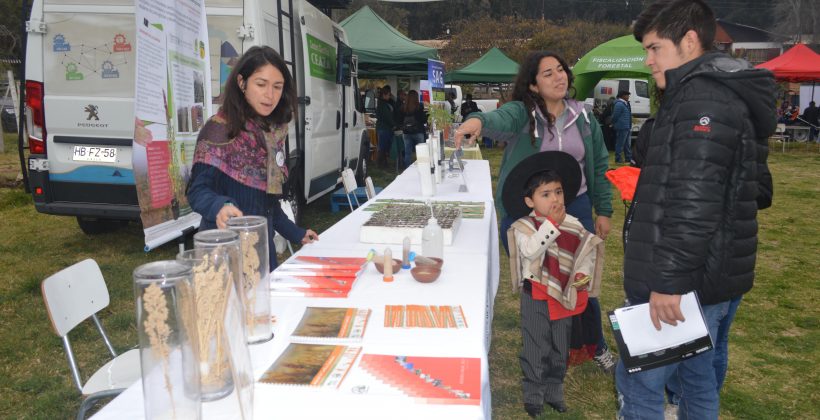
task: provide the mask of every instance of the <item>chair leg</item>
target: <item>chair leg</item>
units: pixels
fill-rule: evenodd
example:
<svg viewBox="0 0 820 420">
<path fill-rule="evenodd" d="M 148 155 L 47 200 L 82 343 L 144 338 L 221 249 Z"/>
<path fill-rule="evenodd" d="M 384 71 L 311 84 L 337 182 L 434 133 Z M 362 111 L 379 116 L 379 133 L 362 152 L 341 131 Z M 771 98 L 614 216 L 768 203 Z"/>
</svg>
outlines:
<svg viewBox="0 0 820 420">
<path fill-rule="evenodd" d="M 124 388 L 118 388 L 114 389 L 102 391 L 92 394 L 85 398 L 82 402 L 76 418 L 78 420 L 84 420 L 86 415 L 87 411 L 92 408 L 97 401 L 102 399 L 111 397 L 115 397 L 121 393 L 126 389 Z"/>
</svg>

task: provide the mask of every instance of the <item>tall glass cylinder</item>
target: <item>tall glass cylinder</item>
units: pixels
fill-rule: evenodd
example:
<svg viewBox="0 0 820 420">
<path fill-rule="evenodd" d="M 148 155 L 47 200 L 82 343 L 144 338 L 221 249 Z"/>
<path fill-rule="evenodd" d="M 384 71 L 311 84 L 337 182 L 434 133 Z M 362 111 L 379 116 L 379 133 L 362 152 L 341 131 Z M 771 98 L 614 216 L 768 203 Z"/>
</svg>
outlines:
<svg viewBox="0 0 820 420">
<path fill-rule="evenodd" d="M 271 317 L 269 254 L 269 246 L 267 220 L 260 216 L 243 216 L 229 219 L 227 223 L 229 229 L 238 233 L 242 257 L 243 281 L 243 301 L 245 312 L 249 344 L 265 342 L 273 337 Z"/>
<path fill-rule="evenodd" d="M 191 267 L 195 300 L 196 321 L 195 326 L 197 332 L 200 367 L 202 401 L 212 401 L 228 395 L 233 388 L 230 353 L 225 330 L 225 319 L 229 297 L 233 287 L 230 275 L 229 256 L 224 248 L 200 248 L 180 252 L 177 256 L 177 262 Z"/>
<path fill-rule="evenodd" d="M 196 329 L 192 328 L 195 320 L 194 301 L 191 268 L 173 261 L 159 261 L 138 266 L 133 273 L 136 302 L 137 322 L 139 336 L 145 419 L 201 419 L 201 394 Z"/>
<path fill-rule="evenodd" d="M 243 279 L 241 251 L 238 232 L 226 229 L 213 229 L 196 233 L 193 237 L 194 248 L 211 249 L 220 249 L 227 253 L 229 259 L 230 275 L 238 296 L 242 296 L 243 292 Z"/>
</svg>

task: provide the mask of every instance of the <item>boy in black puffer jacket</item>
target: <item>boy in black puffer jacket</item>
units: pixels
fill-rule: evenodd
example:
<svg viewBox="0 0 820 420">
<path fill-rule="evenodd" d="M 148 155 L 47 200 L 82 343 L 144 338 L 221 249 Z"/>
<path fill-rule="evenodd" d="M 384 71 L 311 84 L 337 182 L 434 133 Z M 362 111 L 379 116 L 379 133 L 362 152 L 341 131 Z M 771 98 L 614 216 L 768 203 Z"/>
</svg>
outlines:
<svg viewBox="0 0 820 420">
<path fill-rule="evenodd" d="M 647 52 L 646 62 L 664 95 L 650 138 L 632 205 L 625 224 L 624 288 L 629 304 L 649 302 L 651 322 L 660 330 L 683 320 L 680 309 L 681 295 L 695 290 L 701 303 L 709 332 L 714 338 L 729 309 L 729 301 L 752 289 L 757 245 L 757 215 L 759 191 L 771 189 L 771 178 L 766 179 L 767 138 L 775 128 L 775 83 L 770 71 L 755 69 L 745 61 L 711 51 L 716 27 L 713 13 L 702 0 L 674 0 L 655 2 L 639 16 L 634 27 L 634 34 Z M 680 415 L 684 418 L 717 419 L 719 405 L 712 350 L 684 361 L 629 375 L 620 363 L 616 373 L 616 383 L 621 399 L 620 415 L 625 418 L 664 418 L 664 385 L 673 372 L 677 371 L 681 386 Z"/>
</svg>

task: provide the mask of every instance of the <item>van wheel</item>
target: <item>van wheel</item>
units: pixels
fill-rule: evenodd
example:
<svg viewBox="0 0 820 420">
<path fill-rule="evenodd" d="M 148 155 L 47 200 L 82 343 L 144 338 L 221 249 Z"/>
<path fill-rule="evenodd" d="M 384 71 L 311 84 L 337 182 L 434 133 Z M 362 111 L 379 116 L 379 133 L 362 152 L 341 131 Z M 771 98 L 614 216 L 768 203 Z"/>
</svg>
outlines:
<svg viewBox="0 0 820 420">
<path fill-rule="evenodd" d="M 92 218 L 80 216 L 77 216 L 77 221 L 80 228 L 86 235 L 97 235 L 114 231 L 128 224 L 127 220 L 106 219 Z"/>
<path fill-rule="evenodd" d="M 369 138 L 366 132 L 362 134 L 360 145 L 360 151 L 355 175 L 356 181 L 358 185 L 365 185 L 365 179 L 368 175 L 368 167 L 370 163 L 370 149 Z"/>
</svg>

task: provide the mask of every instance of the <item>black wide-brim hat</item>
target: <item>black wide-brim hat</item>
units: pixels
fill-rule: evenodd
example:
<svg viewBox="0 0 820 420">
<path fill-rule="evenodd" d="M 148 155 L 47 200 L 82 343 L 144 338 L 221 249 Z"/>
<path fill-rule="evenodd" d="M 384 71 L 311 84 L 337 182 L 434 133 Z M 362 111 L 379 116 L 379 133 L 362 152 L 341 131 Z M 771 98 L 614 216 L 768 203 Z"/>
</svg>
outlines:
<svg viewBox="0 0 820 420">
<path fill-rule="evenodd" d="M 582 175 L 580 166 L 574 157 L 567 153 L 558 151 L 546 151 L 531 155 L 520 162 L 512 169 L 506 179 L 502 188 L 502 204 L 508 215 L 516 219 L 528 215 L 531 210 L 524 201 L 527 181 L 536 173 L 547 170 L 555 170 L 561 178 L 565 202 L 567 206 L 575 199 L 581 184 Z"/>
</svg>

